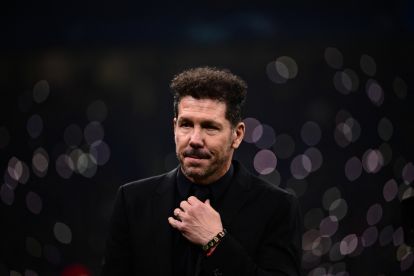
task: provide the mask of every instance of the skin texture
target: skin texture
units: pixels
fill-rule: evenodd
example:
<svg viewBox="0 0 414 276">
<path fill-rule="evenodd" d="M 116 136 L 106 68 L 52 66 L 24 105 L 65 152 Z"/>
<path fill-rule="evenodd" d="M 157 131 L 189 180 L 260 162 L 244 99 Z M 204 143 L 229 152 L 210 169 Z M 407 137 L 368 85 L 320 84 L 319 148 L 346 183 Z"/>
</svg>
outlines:
<svg viewBox="0 0 414 276">
<path fill-rule="evenodd" d="M 232 127 L 231 123 L 225 118 L 226 104 L 222 102 L 210 99 L 196 99 L 190 96 L 187 96 L 182 98 L 178 106 L 178 116 L 174 120 L 174 133 L 177 157 L 181 165 L 182 172 L 193 182 L 198 184 L 207 185 L 217 180 L 227 172 L 230 166 L 234 150 L 238 148 L 243 138 L 245 131 L 245 126 L 243 122 L 238 123 L 236 126 Z M 179 230 L 190 242 L 201 245 L 205 244 L 213 238 L 218 233 L 223 230 L 220 214 L 211 207 L 209 200 L 202 202 L 192 195 L 187 200 L 180 203 L 180 207 L 174 210 L 174 217 L 169 217 L 168 220 L 171 226 Z"/>
</svg>

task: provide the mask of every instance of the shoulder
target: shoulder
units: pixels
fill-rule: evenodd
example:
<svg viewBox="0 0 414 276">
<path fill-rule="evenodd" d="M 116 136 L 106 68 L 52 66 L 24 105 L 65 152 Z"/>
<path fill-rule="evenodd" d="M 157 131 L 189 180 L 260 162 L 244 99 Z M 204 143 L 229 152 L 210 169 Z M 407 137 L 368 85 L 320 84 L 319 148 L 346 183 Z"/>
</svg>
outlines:
<svg viewBox="0 0 414 276">
<path fill-rule="evenodd" d="M 251 173 L 239 163 L 235 163 L 236 173 L 237 171 L 237 177 L 240 182 L 244 182 L 243 185 L 249 188 L 251 194 L 254 194 L 261 198 L 262 201 L 268 202 L 270 201 L 276 203 L 286 205 L 297 205 L 297 199 L 295 195 L 288 191 L 272 183 L 270 183 L 256 176 Z"/>
<path fill-rule="evenodd" d="M 162 174 L 149 177 L 129 182 L 125 184 L 121 185 L 119 189 L 121 193 L 132 194 L 143 193 L 148 194 L 148 192 L 154 191 L 159 188 L 161 183 L 165 183 L 167 185 L 172 184 L 174 181 L 177 169 Z"/>
</svg>

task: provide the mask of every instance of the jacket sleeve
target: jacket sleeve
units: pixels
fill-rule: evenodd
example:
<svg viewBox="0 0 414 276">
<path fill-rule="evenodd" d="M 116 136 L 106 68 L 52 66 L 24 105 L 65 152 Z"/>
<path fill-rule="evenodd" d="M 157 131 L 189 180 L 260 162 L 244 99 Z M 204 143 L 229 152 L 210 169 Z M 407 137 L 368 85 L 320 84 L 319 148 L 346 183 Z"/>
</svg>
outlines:
<svg viewBox="0 0 414 276">
<path fill-rule="evenodd" d="M 255 256 L 249 256 L 240 242 L 229 233 L 225 236 L 211 256 L 205 257 L 202 261 L 202 265 L 205 275 L 220 275 L 224 276 L 229 275 L 252 276 L 291 276 L 302 275 L 300 266 L 301 258 L 301 235 L 302 229 L 300 209 L 296 198 L 289 195 L 288 200 L 288 205 L 277 208 L 272 218 L 268 223 Z"/>
<path fill-rule="evenodd" d="M 125 205 L 124 190 L 122 186 L 118 190 L 110 223 L 109 234 L 107 239 L 104 263 L 101 275 L 104 276 L 127 275 L 132 275 L 131 257 L 132 253 L 131 246 L 128 222 Z"/>
</svg>

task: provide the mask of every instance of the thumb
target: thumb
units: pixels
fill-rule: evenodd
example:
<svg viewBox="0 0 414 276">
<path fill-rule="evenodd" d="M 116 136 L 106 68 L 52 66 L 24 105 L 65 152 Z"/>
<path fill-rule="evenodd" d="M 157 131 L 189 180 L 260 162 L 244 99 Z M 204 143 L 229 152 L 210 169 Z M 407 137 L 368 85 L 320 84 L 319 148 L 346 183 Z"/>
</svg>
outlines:
<svg viewBox="0 0 414 276">
<path fill-rule="evenodd" d="M 211 207 L 210 200 L 211 199 L 206 199 L 205 204 L 206 204 Z"/>
</svg>

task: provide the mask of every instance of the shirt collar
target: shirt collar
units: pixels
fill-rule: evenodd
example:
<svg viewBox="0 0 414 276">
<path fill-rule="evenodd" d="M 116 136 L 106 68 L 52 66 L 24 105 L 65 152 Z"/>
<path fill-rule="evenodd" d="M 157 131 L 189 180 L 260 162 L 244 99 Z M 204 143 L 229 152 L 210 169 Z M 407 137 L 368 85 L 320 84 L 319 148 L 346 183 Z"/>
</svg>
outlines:
<svg viewBox="0 0 414 276">
<path fill-rule="evenodd" d="M 211 190 L 212 198 L 213 201 L 217 201 L 224 193 L 229 184 L 234 172 L 233 164 L 232 163 L 229 169 L 221 178 L 214 182 L 207 185 Z M 179 167 L 177 175 L 177 187 L 178 193 L 180 200 L 186 200 L 190 195 L 190 190 L 193 185 L 201 185 L 192 182 L 186 177 Z"/>
</svg>

